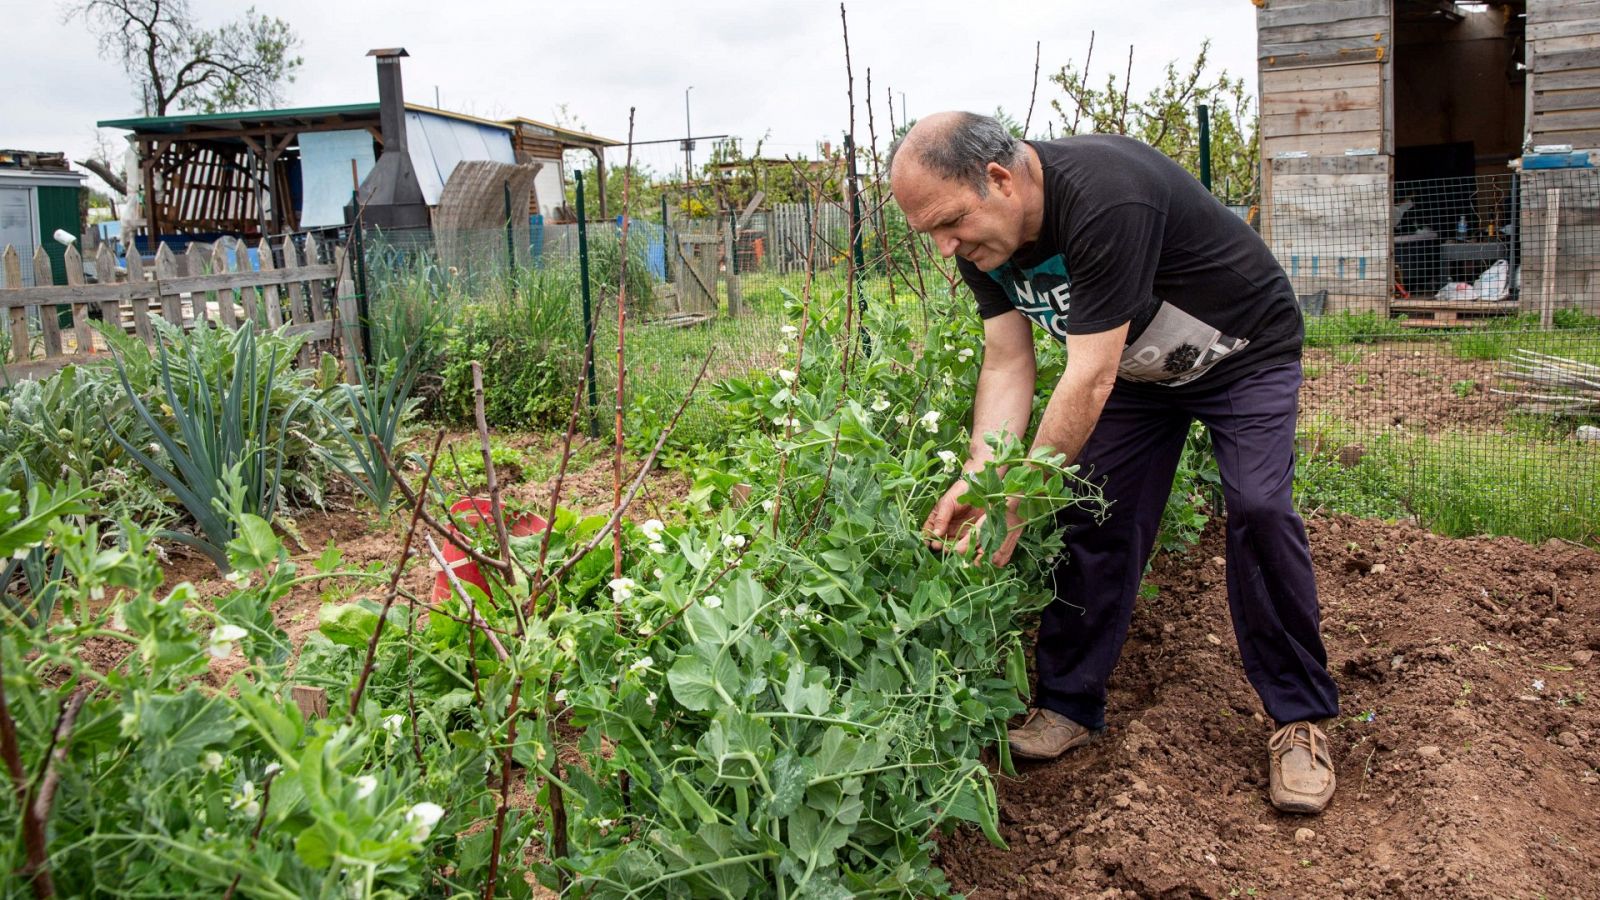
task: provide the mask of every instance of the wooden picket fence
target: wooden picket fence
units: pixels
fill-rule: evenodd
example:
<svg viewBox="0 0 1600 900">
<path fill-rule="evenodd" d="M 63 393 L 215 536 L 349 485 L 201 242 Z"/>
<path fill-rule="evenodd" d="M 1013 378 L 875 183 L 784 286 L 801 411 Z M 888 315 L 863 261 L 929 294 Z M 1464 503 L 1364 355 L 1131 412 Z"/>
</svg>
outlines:
<svg viewBox="0 0 1600 900">
<path fill-rule="evenodd" d="M 156 317 L 186 330 L 213 324 L 234 328 L 249 320 L 263 327 L 307 336 L 300 363 L 310 366 L 325 349 L 344 358 L 347 377 L 353 377 L 354 353 L 340 353 L 340 348 L 358 348 L 355 292 L 343 246 L 322 245 L 309 233 L 300 241 L 285 236 L 275 246 L 265 239 L 258 245 L 259 269 L 253 267 L 242 242 L 230 253 L 221 241 L 207 251 L 194 244 L 180 256 L 163 243 L 151 264 L 146 265 L 136 252 L 127 256 L 126 268 L 119 268 L 110 247 L 101 244 L 93 260 L 96 283 L 85 283 L 83 259 L 74 246 L 65 251 L 66 285 L 54 285 L 49 260 L 41 246 L 31 259 L 36 287 L 22 287 L 20 254 L 8 244 L 0 254 L 0 308 L 10 345 L 4 370 L 7 381 L 42 376 L 64 365 L 108 358 L 106 341 L 91 326 L 91 310 L 98 310 L 99 318 L 152 345 L 157 336 L 152 322 Z M 70 323 L 62 322 L 63 310 L 70 310 Z"/>
</svg>

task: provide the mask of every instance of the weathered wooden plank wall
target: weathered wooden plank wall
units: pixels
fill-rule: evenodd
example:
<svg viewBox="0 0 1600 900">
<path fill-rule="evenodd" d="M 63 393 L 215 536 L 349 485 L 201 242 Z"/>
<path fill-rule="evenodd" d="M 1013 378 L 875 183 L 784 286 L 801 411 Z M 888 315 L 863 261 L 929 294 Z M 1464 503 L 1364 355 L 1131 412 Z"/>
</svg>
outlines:
<svg viewBox="0 0 1600 900">
<path fill-rule="evenodd" d="M 1393 0 L 1266 0 L 1258 4 L 1258 60 L 1263 172 L 1261 231 L 1301 295 L 1327 290 L 1326 311 L 1372 309 L 1386 313 L 1392 285 L 1391 182 L 1393 143 L 1391 63 Z"/>
<path fill-rule="evenodd" d="M 1600 2 L 1589 0 L 1530 0 L 1527 9 L 1527 57 L 1529 69 L 1530 134 L 1533 145 L 1570 144 L 1577 148 L 1600 148 Z"/>
</svg>

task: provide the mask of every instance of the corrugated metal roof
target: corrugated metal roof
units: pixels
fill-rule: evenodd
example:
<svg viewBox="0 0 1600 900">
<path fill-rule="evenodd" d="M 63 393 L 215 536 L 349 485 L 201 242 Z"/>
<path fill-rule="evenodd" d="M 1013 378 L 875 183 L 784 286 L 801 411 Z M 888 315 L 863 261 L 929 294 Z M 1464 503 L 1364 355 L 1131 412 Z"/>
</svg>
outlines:
<svg viewBox="0 0 1600 900">
<path fill-rule="evenodd" d="M 119 128 L 142 133 L 177 134 L 197 126 L 208 126 L 218 129 L 243 129 L 250 126 L 288 124 L 298 120 L 316 120 L 348 116 L 357 117 L 376 116 L 381 108 L 377 102 L 271 110 L 261 110 L 208 114 L 142 117 L 98 121 L 97 127 Z M 407 102 L 407 111 L 430 114 L 510 131 L 516 126 L 510 124 Z"/>
</svg>

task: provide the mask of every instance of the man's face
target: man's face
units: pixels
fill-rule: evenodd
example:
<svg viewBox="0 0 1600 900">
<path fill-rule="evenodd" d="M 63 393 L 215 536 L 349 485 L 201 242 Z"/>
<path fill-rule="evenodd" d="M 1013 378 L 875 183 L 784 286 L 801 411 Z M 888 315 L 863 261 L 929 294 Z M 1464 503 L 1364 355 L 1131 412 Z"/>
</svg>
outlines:
<svg viewBox="0 0 1600 900">
<path fill-rule="evenodd" d="M 940 177 L 914 159 L 897 159 L 892 174 L 892 192 L 913 230 L 930 236 L 943 258 L 958 255 L 984 271 L 990 271 L 1004 264 L 1021 244 L 1022 212 L 1015 180 L 1007 169 L 993 162 L 987 167 L 988 191 L 982 196 L 969 184 Z"/>
</svg>

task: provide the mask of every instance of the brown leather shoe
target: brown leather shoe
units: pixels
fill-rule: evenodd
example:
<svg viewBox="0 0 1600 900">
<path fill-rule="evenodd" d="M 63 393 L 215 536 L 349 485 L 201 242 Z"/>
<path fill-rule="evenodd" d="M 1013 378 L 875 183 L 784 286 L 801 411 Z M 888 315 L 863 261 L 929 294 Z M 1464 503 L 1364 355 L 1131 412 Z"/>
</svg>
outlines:
<svg viewBox="0 0 1600 900">
<path fill-rule="evenodd" d="M 1053 760 L 1068 750 L 1090 743 L 1098 736 L 1099 732 L 1087 728 L 1063 715 L 1047 709 L 1036 708 L 1031 710 L 1022 725 L 1008 731 L 1011 752 L 1014 756 L 1031 760 Z"/>
<path fill-rule="evenodd" d="M 1336 779 L 1327 738 L 1315 724 L 1303 721 L 1282 726 L 1272 737 L 1269 743 L 1270 798 L 1274 807 L 1283 812 L 1306 814 L 1317 814 L 1322 812 L 1334 794 Z"/>
</svg>

